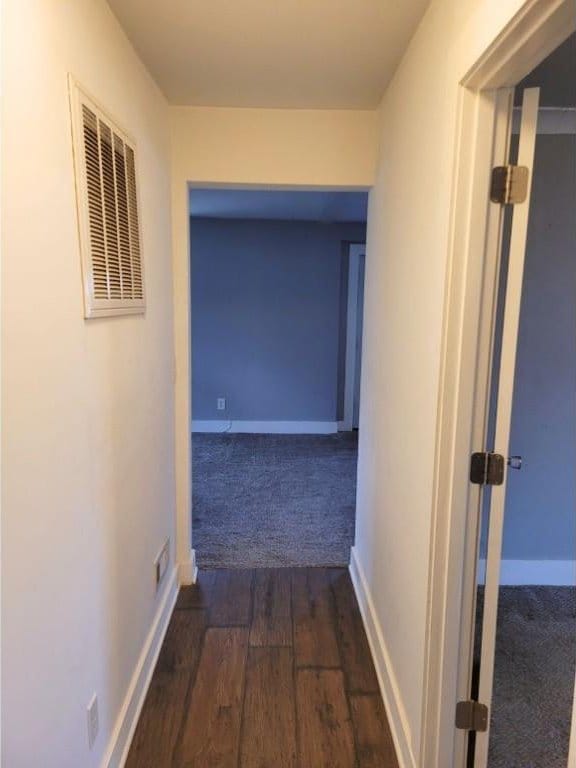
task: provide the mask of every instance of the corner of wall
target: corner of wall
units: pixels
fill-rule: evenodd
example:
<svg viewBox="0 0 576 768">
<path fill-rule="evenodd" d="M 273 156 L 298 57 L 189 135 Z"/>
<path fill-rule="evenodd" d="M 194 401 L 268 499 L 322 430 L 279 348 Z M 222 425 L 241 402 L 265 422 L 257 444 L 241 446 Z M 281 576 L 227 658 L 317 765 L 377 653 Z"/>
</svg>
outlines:
<svg viewBox="0 0 576 768">
<path fill-rule="evenodd" d="M 178 569 L 178 577 L 180 585 L 188 585 L 196 583 L 198 571 L 196 560 L 196 553 L 194 549 L 191 549 L 189 557 L 183 561 L 179 562 L 177 567 Z"/>
</svg>

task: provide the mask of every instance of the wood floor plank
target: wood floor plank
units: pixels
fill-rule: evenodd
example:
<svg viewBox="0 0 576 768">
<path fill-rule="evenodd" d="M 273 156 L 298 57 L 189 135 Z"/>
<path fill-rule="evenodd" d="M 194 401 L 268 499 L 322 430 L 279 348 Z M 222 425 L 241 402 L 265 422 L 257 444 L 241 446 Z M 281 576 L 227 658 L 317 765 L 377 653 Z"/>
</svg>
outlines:
<svg viewBox="0 0 576 768">
<path fill-rule="evenodd" d="M 399 768 L 391 733 L 381 697 L 377 695 L 351 695 L 350 702 L 353 724 L 355 733 L 359 768 Z"/>
<path fill-rule="evenodd" d="M 308 666 L 331 667 L 341 666 L 336 634 L 334 601 L 327 570 L 320 568 L 307 568 L 293 570 L 292 587 L 292 598 L 294 633 L 295 662 L 298 667 Z"/>
<path fill-rule="evenodd" d="M 174 611 L 169 624 L 159 656 L 155 672 L 155 677 L 175 675 L 182 669 L 195 669 L 199 659 L 203 636 L 206 627 L 207 619 L 205 610 L 194 609 Z"/>
<path fill-rule="evenodd" d="M 334 569 L 331 573 L 331 583 L 334 594 L 336 610 L 336 623 L 343 669 L 345 673 L 347 688 L 349 692 L 372 693 L 380 692 L 371 653 L 360 612 L 349 573 L 343 569 Z"/>
<path fill-rule="evenodd" d="M 297 713 L 300 762 L 303 767 L 355 768 L 356 764 L 354 741 L 351 721 L 345 693 L 343 673 L 339 670 L 329 669 L 299 669 L 297 673 Z"/>
<path fill-rule="evenodd" d="M 185 709 L 186 697 L 190 680 L 191 670 L 183 669 L 176 677 L 154 677 L 147 694 L 130 749 L 125 768 L 156 768 L 173 765 L 173 756 Z"/>
<path fill-rule="evenodd" d="M 175 609 L 179 610 L 205 608 L 209 607 L 213 584 L 215 580 L 216 571 L 210 571 L 202 570 L 198 572 L 197 582 L 192 585 L 187 585 L 180 588 L 179 594 L 176 602 Z"/>
<path fill-rule="evenodd" d="M 210 588 L 210 598 L 209 621 L 210 626 L 246 626 L 250 624 L 252 612 L 252 591 L 253 571 L 248 569 L 242 570 L 223 570 L 214 570 L 214 580 Z"/>
<path fill-rule="evenodd" d="M 240 768 L 296 768 L 297 753 L 296 746 L 295 704 L 292 649 L 280 647 L 254 647 L 249 650 L 246 676 L 240 763 Z"/>
<path fill-rule="evenodd" d="M 289 569 L 281 568 L 277 569 L 258 569 L 255 574 L 254 581 L 254 600 L 253 615 L 250 634 L 250 645 L 255 646 L 288 646 L 292 644 L 291 585 L 291 573 Z"/>
<path fill-rule="evenodd" d="M 173 613 L 128 757 L 126 768 L 350 768 L 399 768 L 351 582 L 344 570 L 319 568 L 261 571 L 202 571 L 198 584 L 179 601 L 179 609 Z"/>
<path fill-rule="evenodd" d="M 239 744 L 243 687 L 248 640 L 248 629 L 241 627 L 207 628 L 195 682 L 192 692 L 175 764 L 179 768 L 237 768 Z"/>
<path fill-rule="evenodd" d="M 170 621 L 127 760 L 126 768 L 154 768 L 172 765 L 172 759 L 185 710 L 186 695 L 198 663 L 206 622 L 206 612 L 202 610 L 174 611 Z"/>
</svg>

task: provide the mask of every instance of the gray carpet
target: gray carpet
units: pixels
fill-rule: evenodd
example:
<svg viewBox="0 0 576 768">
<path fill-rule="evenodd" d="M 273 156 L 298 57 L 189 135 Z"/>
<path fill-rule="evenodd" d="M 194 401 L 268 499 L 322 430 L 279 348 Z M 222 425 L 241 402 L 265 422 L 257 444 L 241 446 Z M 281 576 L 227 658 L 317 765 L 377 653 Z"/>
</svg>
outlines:
<svg viewBox="0 0 576 768">
<path fill-rule="evenodd" d="M 354 532 L 357 454 L 357 433 L 347 433 L 323 436 L 293 435 L 195 434 L 193 438 L 193 525 L 194 545 L 200 567 L 223 568 L 298 566 L 344 566 L 348 564 Z"/>
<path fill-rule="evenodd" d="M 576 658 L 576 588 L 526 586 L 526 587 L 501 587 L 498 617 L 493 706 L 489 755 L 489 768 L 566 768 L 567 762 Z"/>
</svg>

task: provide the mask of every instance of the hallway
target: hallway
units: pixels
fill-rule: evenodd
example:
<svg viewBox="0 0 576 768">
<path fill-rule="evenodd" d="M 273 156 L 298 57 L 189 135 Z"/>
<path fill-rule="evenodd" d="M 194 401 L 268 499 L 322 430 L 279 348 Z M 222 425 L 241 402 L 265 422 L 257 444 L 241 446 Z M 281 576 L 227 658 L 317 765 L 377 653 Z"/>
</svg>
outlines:
<svg viewBox="0 0 576 768">
<path fill-rule="evenodd" d="M 346 569 L 301 568 L 295 569 L 217 570 L 201 572 L 196 585 L 181 589 L 131 747 L 125 768 L 394 768 L 398 765 L 353 587 Z"/>
</svg>

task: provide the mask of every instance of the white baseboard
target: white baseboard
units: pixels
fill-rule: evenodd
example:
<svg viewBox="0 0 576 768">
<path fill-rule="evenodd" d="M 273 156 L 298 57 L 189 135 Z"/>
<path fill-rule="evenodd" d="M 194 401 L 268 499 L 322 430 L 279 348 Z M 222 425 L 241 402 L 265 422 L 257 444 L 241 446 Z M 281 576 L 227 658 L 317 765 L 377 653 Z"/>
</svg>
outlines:
<svg viewBox="0 0 576 768">
<path fill-rule="evenodd" d="M 259 434 L 332 434 L 338 432 L 338 422 L 334 421 L 258 421 L 236 420 L 192 420 L 192 433 L 236 433 Z"/>
<path fill-rule="evenodd" d="M 371 651 L 399 763 L 400 768 L 418 768 L 411 746 L 411 733 L 399 688 L 394 674 L 381 625 L 376 614 L 371 594 L 367 582 L 357 555 L 355 547 L 351 548 L 351 559 L 349 569 Z"/>
<path fill-rule="evenodd" d="M 174 567 L 145 642 L 130 682 L 127 693 L 119 714 L 104 758 L 102 762 L 102 768 L 122 768 L 125 764 L 130 746 L 149 686 L 159 653 L 166 633 L 179 590 L 176 567 Z"/>
<path fill-rule="evenodd" d="M 180 585 L 188 585 L 196 583 L 198 571 L 196 560 L 195 550 L 191 548 L 189 558 L 187 561 L 178 563 L 178 579 Z"/>
<path fill-rule="evenodd" d="M 542 586 L 576 586 L 576 561 L 570 560 L 522 560 L 509 559 L 501 561 L 500 584 L 506 586 L 537 585 Z M 486 560 L 479 560 L 478 583 L 484 583 L 486 570 Z"/>
</svg>

